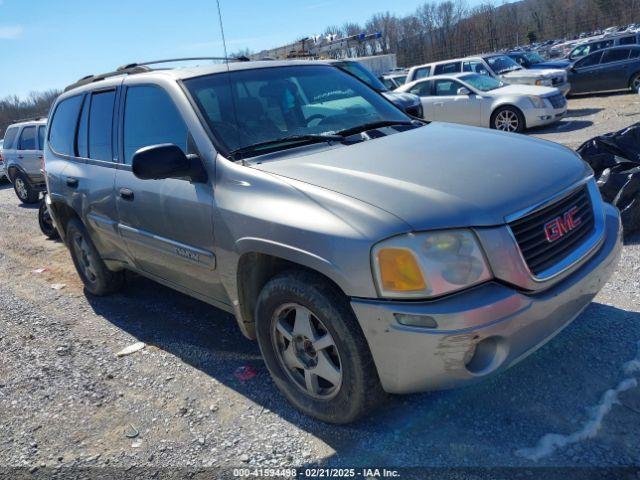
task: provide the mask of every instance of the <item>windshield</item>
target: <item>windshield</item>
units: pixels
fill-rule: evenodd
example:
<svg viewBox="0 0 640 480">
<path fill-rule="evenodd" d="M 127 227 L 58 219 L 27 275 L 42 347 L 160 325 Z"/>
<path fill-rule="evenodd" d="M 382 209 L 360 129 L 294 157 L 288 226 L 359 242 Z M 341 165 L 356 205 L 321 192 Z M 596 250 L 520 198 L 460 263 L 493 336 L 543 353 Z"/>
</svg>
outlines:
<svg viewBox="0 0 640 480">
<path fill-rule="evenodd" d="M 397 76 L 391 77 L 400 85 L 404 85 L 402 84 L 406 83 L 407 75 L 403 75 L 401 76 Z"/>
<path fill-rule="evenodd" d="M 387 89 L 383 83 L 379 79 L 374 76 L 372 72 L 358 62 L 351 61 L 335 62 L 334 65 L 342 69 L 355 76 L 376 90 L 381 91 L 386 91 Z"/>
<path fill-rule="evenodd" d="M 502 74 L 510 71 L 522 69 L 522 68 L 519 64 L 509 57 L 505 55 L 494 55 L 496 56 L 485 57 L 484 59 L 488 64 L 495 74 Z"/>
<path fill-rule="evenodd" d="M 523 54 L 530 63 L 533 64 L 543 63 L 545 61 L 544 58 L 537 53 L 535 52 L 524 52 Z"/>
<path fill-rule="evenodd" d="M 487 92 L 504 86 L 504 83 L 497 80 L 491 77 L 484 75 L 475 74 L 471 74 L 459 78 L 474 88 L 480 91 Z"/>
<path fill-rule="evenodd" d="M 327 65 L 311 65 L 307 66 L 290 66 L 243 70 L 215 74 L 189 79 L 184 82 L 220 146 L 227 153 L 258 144 L 304 135 L 330 135 L 336 132 L 354 129 L 362 125 L 380 122 L 408 122 L 412 120 L 369 87 L 341 70 Z"/>
</svg>

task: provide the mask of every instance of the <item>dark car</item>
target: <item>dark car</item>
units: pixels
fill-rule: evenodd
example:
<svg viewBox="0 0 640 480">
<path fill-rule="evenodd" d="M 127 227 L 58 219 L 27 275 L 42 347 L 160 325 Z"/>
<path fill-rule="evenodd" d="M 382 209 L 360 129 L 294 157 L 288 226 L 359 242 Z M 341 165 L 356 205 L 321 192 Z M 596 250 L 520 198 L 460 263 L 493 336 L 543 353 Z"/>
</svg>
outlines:
<svg viewBox="0 0 640 480">
<path fill-rule="evenodd" d="M 508 53 L 507 55 L 523 67 L 527 69 L 565 69 L 570 66 L 571 62 L 567 60 L 546 61 L 542 56 L 535 52 L 529 51 L 517 51 Z"/>
<path fill-rule="evenodd" d="M 414 117 L 422 118 L 423 113 L 420 98 L 416 95 L 408 93 L 391 91 L 369 70 L 357 61 L 349 60 L 334 60 L 329 63 L 354 76 L 378 92 L 406 113 Z"/>
<path fill-rule="evenodd" d="M 619 46 L 597 51 L 575 62 L 569 69 L 569 78 L 572 88 L 572 93 L 585 93 L 629 89 L 640 91 L 640 46 Z"/>
<path fill-rule="evenodd" d="M 593 40 L 579 44 L 565 57 L 570 61 L 575 61 L 597 51 L 607 48 L 617 46 L 623 46 L 640 44 L 640 33 L 636 32 L 628 34 L 617 35 Z"/>
</svg>

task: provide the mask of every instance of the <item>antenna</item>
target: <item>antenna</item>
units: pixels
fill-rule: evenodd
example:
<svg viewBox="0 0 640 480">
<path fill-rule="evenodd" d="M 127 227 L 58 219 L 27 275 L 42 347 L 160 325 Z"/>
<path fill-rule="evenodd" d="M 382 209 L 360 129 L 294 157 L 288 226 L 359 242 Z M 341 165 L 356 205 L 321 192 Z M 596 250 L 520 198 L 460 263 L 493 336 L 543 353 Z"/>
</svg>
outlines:
<svg viewBox="0 0 640 480">
<path fill-rule="evenodd" d="M 226 41 L 223 25 L 220 3 L 220 0 L 216 0 L 220 27 L 223 45 L 224 52 L 225 62 L 227 70 L 227 77 L 230 99 L 231 99 L 232 107 L 236 130 L 238 126 L 238 122 L 237 107 L 234 95 L 233 94 L 233 89 L 231 81 L 230 70 L 228 59 Z M 239 147 L 239 132 L 236 132 L 236 147 Z M 244 159 L 241 159 L 243 166 L 245 163 Z"/>
</svg>

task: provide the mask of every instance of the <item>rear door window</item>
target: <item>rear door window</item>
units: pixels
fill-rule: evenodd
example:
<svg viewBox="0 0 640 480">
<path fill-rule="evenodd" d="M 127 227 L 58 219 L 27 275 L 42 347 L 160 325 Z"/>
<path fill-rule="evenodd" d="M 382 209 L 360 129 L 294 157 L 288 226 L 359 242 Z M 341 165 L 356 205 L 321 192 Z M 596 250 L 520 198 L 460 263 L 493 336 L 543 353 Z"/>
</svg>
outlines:
<svg viewBox="0 0 640 480">
<path fill-rule="evenodd" d="M 483 62 L 476 60 L 467 61 L 463 62 L 462 67 L 463 72 L 470 72 L 477 73 L 481 75 L 489 75 L 489 73 Z"/>
<path fill-rule="evenodd" d="M 173 102 L 167 93 L 159 87 L 153 86 L 134 86 L 127 89 L 124 117 L 124 162 L 129 165 L 136 151 L 144 147 L 161 144 L 174 144 L 181 148 L 184 153 L 189 153 L 188 142 L 188 130 L 186 125 Z"/>
<path fill-rule="evenodd" d="M 71 156 L 74 155 L 74 148 L 76 128 L 83 96 L 80 95 L 68 98 L 59 103 L 54 113 L 49 130 L 49 141 L 52 149 L 58 153 Z"/>
<path fill-rule="evenodd" d="M 14 143 L 16 139 L 18 131 L 18 127 L 9 127 L 5 133 L 3 147 L 4 150 L 8 150 L 14 148 Z"/>
<path fill-rule="evenodd" d="M 462 86 L 459 82 L 452 80 L 438 80 L 434 82 L 435 84 L 435 96 L 457 96 L 457 90 Z"/>
<path fill-rule="evenodd" d="M 431 94 L 431 83 L 433 82 L 427 81 L 414 85 L 409 91 L 411 93 L 420 96 L 430 96 Z"/>
<path fill-rule="evenodd" d="M 24 127 L 21 133 L 20 138 L 18 145 L 18 150 L 36 150 L 36 126 L 27 126 L 29 127 Z"/>
<path fill-rule="evenodd" d="M 436 66 L 434 71 L 434 75 L 457 73 L 461 71 L 461 62 L 454 62 L 450 63 L 442 64 Z"/>
<path fill-rule="evenodd" d="M 43 125 L 38 127 L 38 146 L 39 150 L 43 150 L 44 148 L 44 143 L 46 130 L 46 126 Z"/>
<path fill-rule="evenodd" d="M 627 60 L 629 57 L 630 49 L 624 48 L 616 49 L 606 50 L 603 55 L 601 63 L 609 63 Z"/>
<path fill-rule="evenodd" d="M 113 115 L 115 100 L 115 90 L 110 91 L 93 93 L 91 99 L 89 121 L 88 157 L 92 159 L 106 161 L 113 161 L 112 148 L 112 131 Z"/>
</svg>

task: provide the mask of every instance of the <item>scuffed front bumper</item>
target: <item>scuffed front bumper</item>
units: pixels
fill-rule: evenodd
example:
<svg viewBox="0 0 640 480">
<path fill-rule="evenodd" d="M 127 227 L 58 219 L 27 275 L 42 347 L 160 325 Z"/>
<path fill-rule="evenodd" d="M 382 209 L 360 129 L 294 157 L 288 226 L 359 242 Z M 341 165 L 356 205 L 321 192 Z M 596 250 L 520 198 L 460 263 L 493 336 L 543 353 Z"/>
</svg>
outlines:
<svg viewBox="0 0 640 480">
<path fill-rule="evenodd" d="M 556 109 L 551 108 L 551 107 L 539 109 L 528 109 L 524 111 L 526 126 L 528 128 L 538 127 L 552 124 L 562 119 L 567 114 L 567 107 L 566 106 Z"/>
<path fill-rule="evenodd" d="M 578 316 L 603 286 L 615 269 L 621 252 L 621 226 L 618 211 L 606 204 L 605 239 L 598 251 L 574 272 L 549 289 L 535 294 L 527 294 L 497 282 L 488 283 L 444 299 L 425 302 L 394 302 L 358 299 L 352 299 L 352 305 L 369 345 L 384 389 L 390 393 L 404 393 L 451 388 L 475 381 L 508 368 L 542 346 Z M 397 314 L 429 316 L 437 323 L 436 329 L 401 325 L 396 319 Z"/>
</svg>

